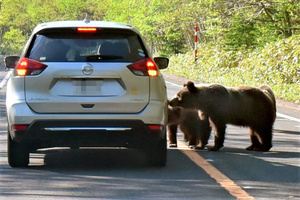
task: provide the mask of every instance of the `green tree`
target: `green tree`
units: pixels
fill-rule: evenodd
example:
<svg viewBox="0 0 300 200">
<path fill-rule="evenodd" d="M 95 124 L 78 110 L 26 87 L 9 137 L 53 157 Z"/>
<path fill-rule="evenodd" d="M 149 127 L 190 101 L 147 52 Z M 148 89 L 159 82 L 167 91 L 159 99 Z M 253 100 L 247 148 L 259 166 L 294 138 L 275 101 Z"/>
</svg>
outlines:
<svg viewBox="0 0 300 200">
<path fill-rule="evenodd" d="M 225 36 L 225 41 L 227 41 L 226 45 L 231 47 L 230 50 L 237 50 L 241 48 L 243 49 L 247 49 L 256 47 L 257 43 L 258 32 L 255 26 L 255 22 L 251 21 L 246 21 L 242 19 L 236 19 L 236 21 L 234 20 L 231 21 L 231 24 Z"/>
<path fill-rule="evenodd" d="M 3 45 L 0 46 L 0 54 L 2 50 L 3 55 L 4 54 L 20 54 L 24 46 L 22 45 L 26 42 L 26 38 L 22 33 L 20 29 L 17 29 L 11 28 L 10 31 L 6 32 L 4 36 L 3 37 Z"/>
<path fill-rule="evenodd" d="M 299 0 L 203 0 L 150 0 L 101 0 L 103 1 L 83 0 L 2 0 L 0 15 L 0 42 L 3 42 L 3 36 L 13 28 L 18 28 L 25 37 L 28 37 L 33 28 L 38 24 L 44 22 L 58 20 L 83 20 L 86 14 L 88 15 L 90 20 L 105 20 L 128 23 L 137 27 L 142 33 L 154 51 L 160 54 L 171 54 L 182 53 L 191 50 L 194 45 L 194 26 L 197 21 L 199 25 L 198 37 L 201 44 L 210 44 L 231 50 L 238 49 L 242 47 L 246 49 L 250 47 L 254 48 L 263 46 L 268 43 L 299 34 L 300 12 L 300 4 Z"/>
</svg>

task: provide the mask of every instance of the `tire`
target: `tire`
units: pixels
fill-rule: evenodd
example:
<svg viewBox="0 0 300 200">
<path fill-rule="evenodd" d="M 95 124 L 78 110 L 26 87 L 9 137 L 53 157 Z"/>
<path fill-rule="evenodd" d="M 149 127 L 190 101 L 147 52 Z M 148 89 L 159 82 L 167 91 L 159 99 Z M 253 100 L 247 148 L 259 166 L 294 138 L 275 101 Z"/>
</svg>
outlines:
<svg viewBox="0 0 300 200">
<path fill-rule="evenodd" d="M 7 138 L 7 150 L 8 162 L 11 167 L 27 167 L 29 163 L 29 152 L 20 144 L 12 140 L 9 132 L 8 131 Z"/>
<path fill-rule="evenodd" d="M 163 140 L 156 144 L 151 145 L 151 147 L 148 147 L 148 149 L 146 151 L 148 163 L 150 166 L 159 167 L 163 167 L 166 165 L 167 159 L 167 143 L 165 138 L 164 140 Z"/>
</svg>

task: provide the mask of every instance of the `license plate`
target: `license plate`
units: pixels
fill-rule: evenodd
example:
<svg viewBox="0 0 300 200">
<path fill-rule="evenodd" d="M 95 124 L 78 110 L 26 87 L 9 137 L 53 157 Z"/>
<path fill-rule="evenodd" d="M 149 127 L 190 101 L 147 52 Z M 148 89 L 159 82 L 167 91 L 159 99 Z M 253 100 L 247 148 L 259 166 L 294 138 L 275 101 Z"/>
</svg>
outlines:
<svg viewBox="0 0 300 200">
<path fill-rule="evenodd" d="M 101 86 L 103 82 L 104 81 L 98 80 L 91 80 L 83 79 L 81 80 L 73 80 L 73 84 L 74 92 L 75 95 L 95 95 L 100 94 L 101 90 Z"/>
</svg>

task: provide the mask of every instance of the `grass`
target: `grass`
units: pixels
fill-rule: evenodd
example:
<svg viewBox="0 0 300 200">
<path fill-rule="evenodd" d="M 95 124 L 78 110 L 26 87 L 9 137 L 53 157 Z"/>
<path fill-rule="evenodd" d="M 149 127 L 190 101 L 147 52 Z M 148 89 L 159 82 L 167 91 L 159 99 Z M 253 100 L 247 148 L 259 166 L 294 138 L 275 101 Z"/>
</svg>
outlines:
<svg viewBox="0 0 300 200">
<path fill-rule="evenodd" d="M 295 38 L 280 43 L 270 44 L 263 48 L 245 52 L 233 51 L 229 52 L 212 46 L 202 46 L 198 51 L 199 58 L 196 63 L 194 59 L 193 52 L 175 55 L 170 57 L 170 66 L 164 71 L 172 74 L 206 83 L 219 83 L 231 87 L 242 85 L 250 85 L 258 87 L 265 84 L 270 86 L 278 99 L 280 99 L 300 104 L 300 38 Z"/>
</svg>

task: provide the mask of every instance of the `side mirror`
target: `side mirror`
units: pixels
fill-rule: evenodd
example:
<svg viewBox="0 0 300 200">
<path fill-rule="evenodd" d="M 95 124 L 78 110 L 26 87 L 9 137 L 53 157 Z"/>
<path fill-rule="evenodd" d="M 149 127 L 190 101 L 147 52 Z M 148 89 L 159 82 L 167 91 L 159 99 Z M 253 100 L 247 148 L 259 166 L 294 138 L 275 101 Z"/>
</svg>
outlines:
<svg viewBox="0 0 300 200">
<path fill-rule="evenodd" d="M 155 57 L 154 60 L 157 65 L 159 69 L 165 69 L 167 68 L 169 63 L 169 59 L 164 57 Z"/>
<path fill-rule="evenodd" d="M 18 56 L 8 56 L 4 58 L 5 67 L 9 69 L 15 68 L 17 64 L 18 60 L 19 62 L 20 57 Z"/>
</svg>

